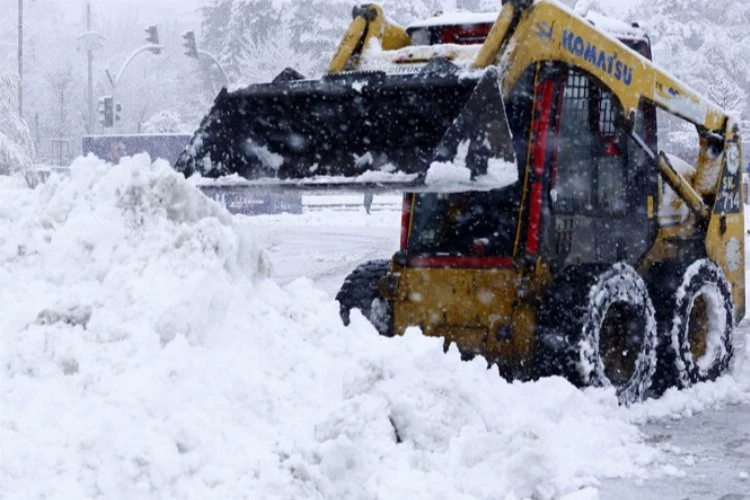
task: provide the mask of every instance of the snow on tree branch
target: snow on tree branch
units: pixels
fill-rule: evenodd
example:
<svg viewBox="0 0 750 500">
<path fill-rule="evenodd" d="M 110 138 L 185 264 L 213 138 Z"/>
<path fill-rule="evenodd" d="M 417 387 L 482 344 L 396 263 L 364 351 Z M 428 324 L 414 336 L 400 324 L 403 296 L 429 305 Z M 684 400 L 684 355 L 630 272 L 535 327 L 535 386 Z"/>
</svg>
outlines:
<svg viewBox="0 0 750 500">
<path fill-rule="evenodd" d="M 26 123 L 17 113 L 17 97 L 18 81 L 16 75 L 8 74 L 0 74 L 0 175 L 8 175 L 18 173 L 26 174 L 33 170 L 34 146 L 30 131 Z"/>
</svg>

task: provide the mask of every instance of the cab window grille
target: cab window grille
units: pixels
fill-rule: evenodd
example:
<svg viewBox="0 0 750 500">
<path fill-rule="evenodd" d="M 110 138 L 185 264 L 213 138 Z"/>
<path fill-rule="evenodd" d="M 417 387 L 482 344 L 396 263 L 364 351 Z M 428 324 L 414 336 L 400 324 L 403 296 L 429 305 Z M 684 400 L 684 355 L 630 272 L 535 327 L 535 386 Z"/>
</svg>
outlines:
<svg viewBox="0 0 750 500">
<path fill-rule="evenodd" d="M 564 105 L 567 109 L 569 113 L 578 115 L 570 119 L 580 118 L 582 124 L 588 122 L 588 113 L 590 97 L 590 81 L 585 75 L 571 71 L 568 76 L 567 82 L 565 86 L 564 95 Z"/>
<path fill-rule="evenodd" d="M 599 130 L 602 136 L 609 137 L 615 136 L 617 129 L 615 121 L 615 110 L 612 101 L 612 93 L 607 91 L 602 91 L 599 104 Z"/>
<path fill-rule="evenodd" d="M 568 74 L 563 95 L 560 138 L 557 173 L 555 210 L 559 213 L 595 214 L 625 216 L 627 212 L 627 181 L 626 158 L 617 139 L 618 135 L 617 117 L 619 112 L 619 104 L 612 92 L 599 86 L 589 75 L 571 69 Z"/>
<path fill-rule="evenodd" d="M 593 181 L 592 170 L 586 159 L 590 158 L 594 140 L 590 125 L 591 83 L 587 76 L 570 70 L 565 84 L 563 96 L 557 179 L 556 183 L 557 199 L 555 209 L 562 213 L 577 213 L 593 210 Z"/>
</svg>

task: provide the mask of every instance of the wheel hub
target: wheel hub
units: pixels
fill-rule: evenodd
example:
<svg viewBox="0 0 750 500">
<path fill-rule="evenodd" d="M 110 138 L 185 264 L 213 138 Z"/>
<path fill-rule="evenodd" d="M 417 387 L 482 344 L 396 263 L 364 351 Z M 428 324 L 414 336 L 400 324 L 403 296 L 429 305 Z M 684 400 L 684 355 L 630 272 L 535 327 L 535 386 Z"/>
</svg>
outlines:
<svg viewBox="0 0 750 500">
<path fill-rule="evenodd" d="M 636 362 L 641 351 L 644 341 L 645 321 L 630 304 L 622 303 L 615 303 L 610 306 L 600 328 L 600 355 L 606 376 L 614 386 L 619 387 L 627 383 L 635 373 Z"/>
<path fill-rule="evenodd" d="M 700 295 L 694 299 L 688 321 L 688 340 L 690 344 L 690 352 L 694 359 L 697 360 L 705 355 L 707 351 L 707 344 L 710 327 L 710 323 L 708 319 L 708 307 L 704 295 Z"/>
</svg>

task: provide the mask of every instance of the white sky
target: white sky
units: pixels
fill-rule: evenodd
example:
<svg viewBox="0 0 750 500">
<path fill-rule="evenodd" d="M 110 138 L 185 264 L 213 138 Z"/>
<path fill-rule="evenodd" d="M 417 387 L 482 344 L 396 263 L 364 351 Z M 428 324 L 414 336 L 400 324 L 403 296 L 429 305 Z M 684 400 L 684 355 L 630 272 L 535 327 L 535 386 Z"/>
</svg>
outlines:
<svg viewBox="0 0 750 500">
<path fill-rule="evenodd" d="M 90 0 L 94 9 L 102 14 L 120 9 L 134 9 L 144 14 L 153 13 L 164 14 L 170 12 L 180 17 L 193 17 L 200 6 L 207 4 L 209 0 Z M 600 0 L 598 4 L 607 5 L 612 9 L 611 13 L 617 15 L 624 13 L 631 6 L 644 0 Z M 59 4 L 66 7 L 66 11 L 73 15 L 78 15 L 82 10 L 86 0 L 55 0 Z M 588 0 L 578 0 L 583 4 Z M 352 0 L 353 5 L 358 1 Z M 498 8 L 501 3 L 497 0 Z"/>
<path fill-rule="evenodd" d="M 174 9 L 178 11 L 188 11 L 207 3 L 205 0 L 91 0 L 92 5 L 96 8 L 110 9 L 114 9 L 133 6 L 146 9 L 153 8 L 166 9 L 164 8 Z M 68 5 L 75 8 L 85 4 L 86 0 L 55 0 L 61 5 Z"/>
<path fill-rule="evenodd" d="M 118 11 L 135 11 L 143 15 L 153 14 L 161 17 L 171 13 L 171 17 L 183 19 L 192 19 L 197 17 L 197 9 L 201 6 L 207 4 L 206 0 L 90 0 L 94 14 L 105 15 Z M 78 17 L 84 10 L 86 0 L 54 0 L 62 6 L 68 15 Z"/>
<path fill-rule="evenodd" d="M 155 22 L 166 20 L 176 20 L 182 24 L 199 24 L 198 8 L 209 3 L 209 0 L 91 0 L 94 16 L 102 16 L 107 17 L 116 13 L 135 15 L 144 20 L 153 15 Z M 620 17 L 625 15 L 629 7 L 644 0 L 591 0 L 578 0 L 578 3 L 606 5 L 609 12 L 602 12 L 615 17 Z M 84 6 L 87 0 L 52 0 L 62 7 L 68 19 L 83 19 Z M 352 0 L 352 5 L 356 4 L 358 0 Z M 500 0 L 496 2 L 499 8 Z M 29 2 L 34 0 L 23 0 Z M 566 2 L 569 4 L 576 2 Z"/>
</svg>

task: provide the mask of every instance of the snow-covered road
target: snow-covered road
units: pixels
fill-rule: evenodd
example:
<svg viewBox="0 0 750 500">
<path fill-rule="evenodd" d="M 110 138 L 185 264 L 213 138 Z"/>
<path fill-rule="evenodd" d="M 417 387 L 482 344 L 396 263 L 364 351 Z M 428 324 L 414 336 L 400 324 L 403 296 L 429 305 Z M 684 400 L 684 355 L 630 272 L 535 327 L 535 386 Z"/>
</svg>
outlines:
<svg viewBox="0 0 750 500">
<path fill-rule="evenodd" d="M 333 297 L 347 274 L 360 263 L 374 259 L 389 258 L 398 247 L 400 222 L 400 197 L 396 195 L 376 196 L 372 212 L 368 216 L 361 203 L 361 195 L 341 196 L 332 195 L 324 197 L 303 196 L 304 213 L 300 215 L 285 214 L 253 217 L 235 216 L 253 229 L 260 246 L 266 249 L 273 263 L 273 278 L 281 284 L 287 284 L 297 278 L 306 277 L 315 282 L 316 286 L 327 292 Z"/>
<path fill-rule="evenodd" d="M 750 499 L 750 408 L 747 404 L 722 402 L 694 414 L 688 410 L 684 414 L 646 421 L 639 426 L 647 442 L 663 450 L 666 463 L 659 477 L 601 480 L 600 498 L 611 500 L 651 499 L 728 500 Z M 353 196 L 330 196 L 323 199 L 310 196 L 305 198 L 305 214 L 265 216 L 244 219 L 260 233 L 274 265 L 274 276 L 280 283 L 287 283 L 297 278 L 307 277 L 333 297 L 348 272 L 361 262 L 377 258 L 388 258 L 398 246 L 400 219 L 400 200 L 398 196 L 381 197 L 375 211 L 368 216 Z M 750 333 L 750 320 L 746 319 L 740 326 L 741 338 Z M 676 400 L 686 399 L 677 393 L 669 395 Z M 339 202 L 341 207 L 333 208 Z"/>
<path fill-rule="evenodd" d="M 602 499 L 615 500 L 655 500 L 659 499 L 692 500 L 737 500 L 750 499 L 750 406 L 745 404 L 722 404 L 718 408 L 706 410 L 677 420 L 661 420 L 640 425 L 647 440 L 663 449 L 674 469 L 663 477 L 639 480 L 623 479 L 603 481 L 600 492 Z"/>
</svg>

